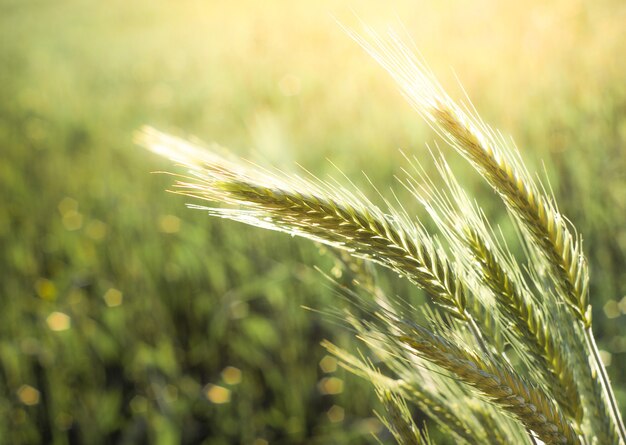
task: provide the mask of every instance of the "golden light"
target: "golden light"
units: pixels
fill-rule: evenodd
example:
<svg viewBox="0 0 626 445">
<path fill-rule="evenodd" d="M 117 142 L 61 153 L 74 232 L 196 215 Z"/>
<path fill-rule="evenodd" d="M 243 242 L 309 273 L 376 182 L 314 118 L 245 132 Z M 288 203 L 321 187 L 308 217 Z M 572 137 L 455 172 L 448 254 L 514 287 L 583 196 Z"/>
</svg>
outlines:
<svg viewBox="0 0 626 445">
<path fill-rule="evenodd" d="M 208 384 L 206 391 L 206 396 L 209 401 L 215 404 L 222 404 L 229 403 L 231 398 L 231 391 L 228 389 L 218 385 Z"/>
<path fill-rule="evenodd" d="M 110 288 L 104 293 L 103 298 L 107 306 L 110 307 L 116 307 L 121 305 L 123 301 L 123 296 L 122 292 L 114 288 Z"/>
<path fill-rule="evenodd" d="M 38 404 L 40 400 L 40 392 L 35 388 L 29 385 L 23 385 L 18 389 L 17 394 L 19 399 L 24 405 L 30 406 Z"/>
<path fill-rule="evenodd" d="M 71 326 L 71 319 L 68 315 L 61 312 L 54 311 L 47 317 L 46 322 L 49 328 L 53 331 L 58 331 L 56 332 L 68 330 Z"/>
<path fill-rule="evenodd" d="M 242 374 L 241 370 L 235 367 L 229 366 L 222 371 L 222 378 L 225 383 L 231 385 L 236 385 L 240 383 L 242 378 Z"/>
<path fill-rule="evenodd" d="M 327 377 L 329 378 L 324 378 L 318 383 L 318 387 L 320 392 L 325 395 L 334 395 L 339 394 L 343 392 L 344 386 L 343 380 L 336 377 Z"/>
<path fill-rule="evenodd" d="M 320 368 L 321 368 L 324 373 L 330 373 L 336 371 L 337 367 L 337 359 L 329 355 L 327 355 L 321 359 L 319 363 Z"/>
<path fill-rule="evenodd" d="M 343 421 L 345 416 L 345 409 L 337 405 L 334 405 L 328 410 L 327 415 L 329 419 L 332 423 L 337 423 Z"/>
</svg>

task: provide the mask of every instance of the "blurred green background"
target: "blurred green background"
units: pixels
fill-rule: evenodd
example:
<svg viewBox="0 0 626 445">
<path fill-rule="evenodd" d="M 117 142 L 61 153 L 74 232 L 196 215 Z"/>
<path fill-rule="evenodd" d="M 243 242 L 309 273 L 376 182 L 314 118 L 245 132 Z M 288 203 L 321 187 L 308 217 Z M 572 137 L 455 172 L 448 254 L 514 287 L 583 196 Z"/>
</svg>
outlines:
<svg viewBox="0 0 626 445">
<path fill-rule="evenodd" d="M 324 315 L 301 306 L 324 310 L 338 306 L 332 290 L 313 266 L 332 269 L 333 257 L 312 243 L 208 217 L 183 206 L 187 199 L 164 193 L 172 178 L 149 173 L 171 167 L 133 144 L 133 132 L 144 123 L 177 134 L 218 142 L 263 165 L 295 171 L 297 162 L 320 176 L 333 170 L 329 158 L 360 185 L 365 171 L 380 190 L 400 189 L 392 178 L 404 164 L 400 148 L 431 164 L 426 145 L 435 137 L 399 95 L 391 81 L 343 32 L 334 20 L 355 23 L 352 9 L 371 26 L 402 23 L 451 95 L 461 97 L 455 72 L 485 120 L 514 137 L 531 169 L 547 171 L 560 207 L 584 236 L 591 267 L 595 330 L 623 410 L 626 406 L 626 27 L 626 6 L 623 1 L 532 1 L 350 2 L 232 1 L 0 0 L 0 299 L 0 444 L 92 444 L 107 443 L 208 444 L 371 443 L 380 425 L 373 416 L 374 397 L 368 384 L 339 370 L 318 343 L 325 338 L 347 345 L 353 335 Z M 451 152 L 449 160 L 495 221 L 506 221 L 502 207 L 475 174 Z M 383 274 L 386 289 L 395 293 L 410 292 L 405 282 Z"/>
</svg>

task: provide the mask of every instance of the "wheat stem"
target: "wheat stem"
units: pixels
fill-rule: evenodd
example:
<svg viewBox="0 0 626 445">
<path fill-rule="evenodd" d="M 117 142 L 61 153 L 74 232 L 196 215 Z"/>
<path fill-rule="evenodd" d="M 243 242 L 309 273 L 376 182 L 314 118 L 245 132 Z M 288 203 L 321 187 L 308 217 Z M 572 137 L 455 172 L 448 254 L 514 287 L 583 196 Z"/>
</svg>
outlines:
<svg viewBox="0 0 626 445">
<path fill-rule="evenodd" d="M 620 442 L 622 445 L 626 444 L 626 433 L 614 393 L 613 393 L 608 374 L 602 363 L 596 343 L 591 328 L 586 328 L 584 334 L 589 348 L 592 352 L 595 364 L 599 364 L 602 366 L 596 366 L 596 369 L 600 377 L 607 398 L 610 405 L 610 412 L 613 417 L 613 423 L 616 427 Z"/>
</svg>

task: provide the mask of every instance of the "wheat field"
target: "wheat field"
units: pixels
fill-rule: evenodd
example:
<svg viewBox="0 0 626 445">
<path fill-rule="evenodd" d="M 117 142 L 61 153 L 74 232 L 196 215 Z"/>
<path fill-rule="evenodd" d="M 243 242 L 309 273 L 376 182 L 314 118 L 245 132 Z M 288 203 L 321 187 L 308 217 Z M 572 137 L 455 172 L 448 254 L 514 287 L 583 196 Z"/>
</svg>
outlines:
<svg viewBox="0 0 626 445">
<path fill-rule="evenodd" d="M 612 413 L 580 416 L 577 392 L 594 394 L 594 384 L 585 388 L 556 351 L 570 335 L 584 335 L 590 323 L 622 413 L 625 402 L 626 231 L 626 104 L 623 20 L 626 12 L 621 2 L 433 2 L 426 4 L 398 1 L 394 5 L 273 2 L 108 2 L 65 0 L 54 3 L 1 1 L 0 139 L 4 157 L 0 170 L 4 204 L 0 210 L 3 315 L 0 342 L 0 443 L 311 443 L 375 443 L 372 432 L 387 444 L 426 424 L 433 443 L 454 443 L 492 432 L 491 442 L 533 431 L 546 441 L 570 440 L 582 431 L 602 431 Z M 287 191 L 330 194 L 330 202 L 299 195 L 308 212 L 332 210 L 308 235 L 331 246 L 225 221 L 185 208 L 185 203 L 208 204 L 185 196 L 165 195 L 174 178 L 149 172 L 180 169 L 137 148 L 132 136 L 145 123 L 202 146 L 216 141 L 230 149 L 211 147 L 229 164 L 242 157 L 257 176 L 288 176 Z M 452 99 L 470 97 L 484 122 L 514 138 L 528 172 L 523 181 L 550 180 L 547 191 L 537 184 L 503 204 L 497 194 L 506 196 L 518 186 L 494 192 L 489 188 L 504 177 L 489 175 L 479 156 L 444 145 L 455 129 L 445 113 L 435 116 L 448 127 L 432 128 L 407 102 L 392 79 L 336 22 L 357 26 L 353 12 L 376 30 L 391 24 L 415 44 Z M 456 410 L 416 392 L 415 384 L 388 379 L 408 372 L 407 361 L 398 361 L 382 376 L 359 355 L 370 348 L 400 347 L 416 363 L 429 359 L 448 372 L 456 372 L 495 406 L 481 401 L 463 427 L 453 422 Z M 532 261 L 562 264 L 549 273 L 558 282 L 545 285 L 564 296 L 553 313 L 570 314 L 572 330 L 540 331 L 546 316 L 536 301 L 518 297 L 537 290 L 505 277 L 504 271 L 528 279 L 524 244 L 506 209 L 530 227 L 525 233 L 535 246 L 560 247 L 556 255 L 537 252 Z M 478 345 L 475 350 L 458 349 L 468 338 L 488 337 L 516 363 L 509 344 L 523 338 L 531 363 L 551 362 L 519 380 Z M 480 207 L 491 227 L 483 227 L 481 215 L 465 214 L 475 230 L 459 231 L 439 190 L 457 183 L 444 173 L 449 168 Z M 481 293 L 501 289 L 498 320 L 474 300 L 473 291 L 450 279 L 459 270 L 447 268 L 465 255 L 481 258 L 467 275 L 470 288 L 482 273 L 492 277 Z M 470 329 L 453 337 L 416 327 L 397 315 L 434 302 L 439 311 L 419 317 L 452 317 Z M 521 393 L 531 380 L 543 382 L 524 401 L 545 410 L 539 415 L 507 402 L 489 386 L 488 373 Z M 345 258 L 334 247 L 368 218 L 385 223 L 369 225 L 349 249 L 376 261 L 374 266 Z M 371 317 L 371 302 L 398 297 L 406 302 Z M 515 318 L 515 340 L 497 336 L 502 317 Z M 351 220 L 329 240 L 322 239 L 336 217 Z M 507 246 L 483 242 L 492 229 L 507 240 Z M 386 336 L 365 335 L 392 323 L 399 329 Z M 505 408 L 510 414 L 500 428 L 489 428 Z M 450 255 L 449 246 L 464 240 L 468 247 Z M 351 192 L 337 192 L 329 173 Z M 443 150 L 449 167 L 430 153 Z M 564 216 L 555 224 L 541 225 L 556 214 Z M 439 387 L 447 387 L 445 378 L 431 377 Z M 429 266 L 413 277 L 415 263 Z M 355 332 L 368 339 L 367 346 L 355 340 Z M 445 397 L 449 400 L 465 390 L 453 389 Z M 457 425 L 453 435 L 438 425 Z M 539 231 L 551 229 L 547 244 Z M 410 444 L 429 440 L 418 434 Z M 491 252 L 507 247 L 512 255 Z M 424 170 L 433 183 L 419 179 Z M 574 261 L 584 251 L 585 264 Z M 279 220 L 280 230 L 294 231 Z"/>
</svg>

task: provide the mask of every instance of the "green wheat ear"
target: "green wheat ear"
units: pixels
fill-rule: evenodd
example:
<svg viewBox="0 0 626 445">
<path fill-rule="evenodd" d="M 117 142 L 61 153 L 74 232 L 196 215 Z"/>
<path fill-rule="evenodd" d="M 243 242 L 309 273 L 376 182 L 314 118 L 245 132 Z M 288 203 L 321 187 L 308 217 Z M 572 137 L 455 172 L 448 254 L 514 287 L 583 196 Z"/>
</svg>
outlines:
<svg viewBox="0 0 626 445">
<path fill-rule="evenodd" d="M 343 251 L 355 267 L 363 260 L 381 265 L 404 277 L 431 296 L 432 307 L 414 308 L 400 297 L 390 298 L 376 288 L 373 276 L 337 286 L 338 292 L 361 309 L 346 308 L 343 318 L 367 346 L 370 356 L 360 359 L 332 345 L 324 344 L 348 369 L 373 383 L 384 409 L 379 415 L 399 444 L 430 444 L 429 436 L 414 424 L 409 410 L 414 404 L 457 442 L 499 444 L 517 443 L 618 444 L 626 445 L 626 434 L 612 389 L 593 337 L 588 287 L 589 275 L 581 239 L 558 211 L 555 201 L 525 168 L 518 153 L 468 107 L 458 106 L 443 90 L 423 63 L 392 33 L 383 37 L 366 28 L 363 36 L 347 31 L 398 83 L 404 95 L 427 122 L 480 173 L 501 198 L 529 248 L 527 257 L 530 276 L 493 234 L 479 207 L 468 199 L 442 158 L 437 164 L 447 188 L 438 191 L 419 167 L 401 181 L 427 210 L 448 242 L 446 248 L 399 206 L 376 207 L 360 190 L 352 191 L 337 184 L 269 172 L 146 127 L 137 134 L 138 143 L 184 167 L 171 191 L 205 201 L 224 204 L 228 207 L 189 206 L 207 211 L 210 215 L 310 239 Z M 371 366 L 375 359 L 384 364 L 384 372 Z"/>
<path fill-rule="evenodd" d="M 406 98 L 441 137 L 466 158 L 500 196 L 510 213 L 519 225 L 528 245 L 536 251 L 551 271 L 549 275 L 554 287 L 554 292 L 569 308 L 573 317 L 580 322 L 584 335 L 584 341 L 574 345 L 574 355 L 585 350 L 593 364 L 594 382 L 581 382 L 581 391 L 585 392 L 588 399 L 586 410 L 594 414 L 600 413 L 605 418 L 595 422 L 601 429 L 590 433 L 604 440 L 626 444 L 626 430 L 605 368 L 600 358 L 591 327 L 591 308 L 588 291 L 589 278 L 587 261 L 582 250 L 581 237 L 572 235 L 565 218 L 560 214 L 555 203 L 542 186 L 538 186 L 522 163 L 519 153 L 509 146 L 501 134 L 493 130 L 478 117 L 469 106 L 460 107 L 445 93 L 423 61 L 414 55 L 395 33 L 390 32 L 385 39 L 367 27 L 363 36 L 350 32 L 348 33 L 395 79 Z M 589 374 L 582 370 L 578 373 L 583 379 Z M 546 296 L 550 296 L 550 290 L 546 290 Z"/>
</svg>

